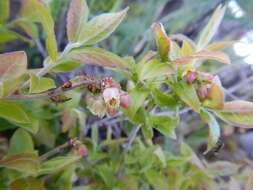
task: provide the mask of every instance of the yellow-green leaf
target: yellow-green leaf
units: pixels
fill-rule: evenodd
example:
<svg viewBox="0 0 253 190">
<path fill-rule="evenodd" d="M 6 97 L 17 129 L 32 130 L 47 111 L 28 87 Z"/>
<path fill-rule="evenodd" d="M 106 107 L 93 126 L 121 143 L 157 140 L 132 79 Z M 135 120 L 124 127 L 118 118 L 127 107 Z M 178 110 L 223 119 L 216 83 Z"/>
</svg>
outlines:
<svg viewBox="0 0 253 190">
<path fill-rule="evenodd" d="M 171 65 L 164 63 L 163 63 L 159 60 L 150 60 L 150 61 L 142 63 L 140 63 L 137 65 L 137 69 L 136 69 L 140 80 L 143 80 L 150 79 L 165 75 L 171 74 L 175 74 L 175 70 L 173 69 Z"/>
<path fill-rule="evenodd" d="M 212 149 L 216 144 L 218 141 L 220 137 L 220 127 L 214 116 L 211 113 L 204 109 L 201 109 L 200 116 L 204 119 L 202 120 L 206 121 L 209 127 L 209 131 L 208 146 L 206 151 L 208 151 Z"/>
<path fill-rule="evenodd" d="M 204 106 L 210 109 L 223 109 L 224 105 L 225 97 L 224 91 L 222 86 L 219 83 L 221 82 L 216 83 L 215 81 L 210 88 L 208 90 L 208 94 L 207 99 L 204 100 L 203 105 Z"/>
<path fill-rule="evenodd" d="M 8 21 L 10 12 L 10 0 L 1 0 L 0 3 L 0 14 L 1 12 L 0 17 L 0 24 L 2 24 Z"/>
<path fill-rule="evenodd" d="M 72 0 L 68 11 L 67 20 L 67 32 L 68 38 L 70 42 L 77 42 L 79 36 L 84 29 L 85 29 L 88 18 L 89 13 L 89 9 L 87 5 L 86 0 Z"/>
<path fill-rule="evenodd" d="M 34 74 L 30 74 L 30 86 L 29 93 L 38 93 L 46 91 L 52 88 L 55 88 L 54 80 L 50 78 L 43 77 L 39 77 Z"/>
<path fill-rule="evenodd" d="M 30 122 L 29 118 L 23 109 L 24 108 L 20 105 L 12 101 L 10 101 L 0 100 L 0 117 L 2 117 L 8 120 L 13 121 L 19 123 L 28 123 Z"/>
<path fill-rule="evenodd" d="M 56 60 L 57 52 L 57 45 L 55 37 L 54 26 L 54 21 L 52 17 L 48 8 L 43 3 L 38 0 L 24 0 L 22 7 L 20 16 L 24 18 L 28 19 L 32 21 L 41 23 L 45 32 L 47 36 L 46 43 L 47 50 L 52 60 L 54 61 Z"/>
<path fill-rule="evenodd" d="M 17 170 L 26 174 L 31 175 L 36 175 L 38 171 L 39 167 L 39 162 L 38 157 L 34 154 L 18 154 L 16 155 L 11 155 L 6 157 L 1 160 L 0 161 L 0 167 L 3 167 L 11 169 Z"/>
<path fill-rule="evenodd" d="M 197 46 L 197 50 L 201 50 L 206 47 L 208 43 L 209 43 L 217 31 L 220 24 L 223 18 L 225 11 L 226 7 L 222 7 L 221 5 L 217 7 L 217 8 L 213 14 L 205 28 L 202 31 L 200 35 L 199 40 Z"/>
<path fill-rule="evenodd" d="M 200 102 L 195 89 L 193 85 L 188 83 L 184 81 L 180 81 L 170 85 L 172 89 L 182 100 L 183 101 L 190 106 L 197 112 L 201 111 L 200 110 Z"/>
<path fill-rule="evenodd" d="M 154 23 L 151 27 L 153 31 L 158 49 L 160 56 L 163 62 L 164 61 L 168 61 L 169 59 L 169 57 L 168 57 L 171 47 L 171 41 L 167 35 L 164 29 L 162 24 L 158 24 Z"/>
<path fill-rule="evenodd" d="M 80 34 L 78 40 L 79 43 L 87 45 L 95 44 L 102 40 L 106 38 L 114 31 L 124 18 L 128 10 L 128 8 L 116 13 L 108 13 L 97 16 L 88 22 L 85 26 L 80 32 Z"/>
<path fill-rule="evenodd" d="M 233 101 L 225 103 L 224 108 L 221 110 L 216 110 L 215 113 L 219 118 L 230 124 L 235 126 L 249 128 L 253 127 L 253 103 L 251 102 L 236 100 L 237 101 Z"/>
<path fill-rule="evenodd" d="M 11 138 L 10 142 L 10 146 L 8 151 L 8 155 L 12 155 L 24 153 L 32 153 L 34 149 L 33 146 L 33 142 L 31 137 L 29 133 L 28 133 L 23 129 L 19 128 L 21 129 L 17 129 Z"/>
</svg>

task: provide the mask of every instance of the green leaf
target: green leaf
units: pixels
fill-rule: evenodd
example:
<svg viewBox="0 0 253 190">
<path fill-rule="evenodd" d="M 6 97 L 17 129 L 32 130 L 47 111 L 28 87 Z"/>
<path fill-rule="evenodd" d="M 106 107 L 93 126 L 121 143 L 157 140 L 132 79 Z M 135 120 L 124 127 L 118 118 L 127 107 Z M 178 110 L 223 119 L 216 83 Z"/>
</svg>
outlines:
<svg viewBox="0 0 253 190">
<path fill-rule="evenodd" d="M 41 2 L 38 0 L 24 0 L 21 11 L 21 15 L 20 16 L 26 19 L 41 23 L 45 32 L 47 36 L 46 43 L 47 50 L 52 60 L 55 61 L 57 56 L 57 45 L 55 37 L 54 26 L 54 21 L 50 14 L 50 12 L 46 6 Z"/>
<path fill-rule="evenodd" d="M 12 155 L 24 153 L 32 153 L 34 149 L 33 146 L 33 142 L 31 137 L 29 133 L 28 133 L 23 129 L 17 129 L 11 138 L 10 142 L 10 146 L 8 151 L 8 155 Z"/>
<path fill-rule="evenodd" d="M 6 96 L 13 92 L 16 88 L 16 87 L 20 85 L 19 81 L 24 77 L 27 71 L 27 57 L 25 52 L 21 51 L 17 52 L 15 52 L 0 54 L 0 97 Z"/>
<path fill-rule="evenodd" d="M 60 156 L 55 158 L 54 158 L 45 162 L 41 164 L 41 169 L 40 167 L 39 173 L 40 175 L 47 174 L 51 174 L 57 172 L 67 166 L 79 160 L 81 158 L 78 156 Z"/>
<path fill-rule="evenodd" d="M 30 121 L 30 120 L 25 111 L 24 111 L 22 106 L 12 101 L 10 101 L 0 100 L 0 117 L 2 117 L 8 120 L 19 123 L 29 123 Z"/>
<path fill-rule="evenodd" d="M 209 127 L 209 131 L 208 146 L 206 151 L 208 151 L 212 149 L 217 143 L 219 139 L 221 134 L 220 133 L 220 127 L 214 116 L 211 113 L 204 109 L 201 109 L 200 115 L 203 119 L 203 120 L 207 122 Z"/>
<path fill-rule="evenodd" d="M 143 80 L 150 79 L 165 75 L 171 74 L 175 74 L 175 70 L 173 69 L 171 65 L 164 63 L 163 63 L 159 60 L 150 60 L 150 61 L 142 63 L 139 63 L 137 66 L 136 72 L 138 73 L 140 81 L 141 80 Z"/>
<path fill-rule="evenodd" d="M 89 47 L 81 47 L 83 48 L 78 48 L 73 50 L 60 61 L 59 64 L 55 64 L 55 66 L 53 70 L 55 69 L 59 71 L 59 67 L 68 67 L 68 64 L 72 64 L 74 62 L 85 64 L 90 64 L 95 65 L 112 68 L 127 67 L 127 64 L 118 56 L 112 53 L 105 50 L 99 48 Z"/>
<path fill-rule="evenodd" d="M 29 178 L 22 179 L 18 179 L 12 182 L 10 186 L 10 190 L 45 190 L 45 188 L 43 184 L 43 181 L 39 179 L 31 178 L 33 177 L 27 177 Z"/>
<path fill-rule="evenodd" d="M 14 123 L 16 126 L 21 127 L 25 129 L 34 134 L 36 134 L 39 128 L 39 120 L 36 118 L 30 115 L 27 115 L 29 119 L 30 122 L 25 123 L 15 122 L 11 122 Z"/>
<path fill-rule="evenodd" d="M 221 110 L 216 110 L 214 111 L 217 116 L 221 119 L 230 124 L 233 125 L 240 127 L 251 128 L 253 127 L 253 103 L 251 102 L 236 100 L 237 101 L 233 101 L 225 103 L 224 108 Z"/>
<path fill-rule="evenodd" d="M 218 6 L 205 28 L 203 29 L 200 35 L 197 47 L 198 50 L 200 50 L 206 47 L 207 45 L 211 40 L 217 31 L 220 24 L 223 18 L 225 11 L 226 7 Z"/>
<path fill-rule="evenodd" d="M 3 167 L 11 169 L 17 170 L 26 174 L 31 175 L 36 175 L 39 168 L 39 162 L 38 157 L 34 154 L 19 154 L 15 155 L 12 155 L 8 156 L 1 160 L 0 161 L 0 167 Z"/>
<path fill-rule="evenodd" d="M 168 55 L 169 55 L 172 44 L 171 40 L 169 38 L 166 33 L 162 24 L 158 24 L 154 23 L 151 27 L 155 36 L 156 44 L 158 48 L 159 53 L 162 60 L 163 61 L 168 61 L 169 59 Z"/>
<path fill-rule="evenodd" d="M 2 28 L 0 30 L 0 44 L 3 44 L 11 41 L 16 40 L 18 39 L 18 35 L 14 32 L 13 31 Z"/>
<path fill-rule="evenodd" d="M 8 21 L 10 12 L 10 4 L 9 0 L 1 0 L 0 3 L 0 14 L 1 12 L 0 17 L 0 24 L 6 23 Z"/>
<path fill-rule="evenodd" d="M 39 77 L 34 74 L 30 74 L 30 86 L 29 93 L 38 93 L 46 91 L 52 88 L 55 88 L 54 80 L 50 78 L 43 77 Z"/>
<path fill-rule="evenodd" d="M 80 35 L 85 29 L 88 18 L 89 13 L 89 9 L 87 5 L 86 0 L 72 0 L 70 6 L 67 17 L 67 32 L 68 38 L 70 42 L 77 42 L 78 39 Z"/>
<path fill-rule="evenodd" d="M 155 128 L 164 135 L 167 136 L 171 137 L 171 138 L 175 139 L 174 133 L 174 129 L 178 126 L 179 122 L 179 118 L 170 116 L 150 116 L 148 120 L 148 122 L 149 124 L 154 126 L 154 128 Z"/>
<path fill-rule="evenodd" d="M 141 106 L 143 106 L 143 104 L 145 100 L 149 93 L 149 91 L 144 89 L 142 89 L 135 87 L 137 88 L 132 89 L 129 93 L 131 97 L 131 105 L 129 109 L 125 110 L 124 111 L 127 116 L 133 119 L 136 113 Z"/>
<path fill-rule="evenodd" d="M 108 13 L 97 16 L 88 22 L 83 28 L 80 32 L 80 34 L 78 40 L 79 43 L 87 45 L 95 44 L 105 39 L 106 38 L 114 31 L 124 18 L 128 10 L 128 8 L 125 9 L 117 13 Z"/>
<path fill-rule="evenodd" d="M 38 37 L 39 33 L 39 31 L 38 26 L 34 23 L 27 19 L 25 19 L 21 18 L 16 20 L 12 23 L 20 27 L 25 31 L 27 35 L 34 39 Z"/>
<path fill-rule="evenodd" d="M 159 90 L 157 89 L 155 89 L 153 90 L 154 94 L 153 92 L 154 99 L 156 104 L 163 107 L 174 108 L 178 105 L 176 98 L 171 94 L 167 94 L 163 93 Z"/>
<path fill-rule="evenodd" d="M 154 188 L 154 189 L 158 190 L 162 190 L 169 189 L 168 184 L 168 179 L 163 175 L 159 172 L 153 169 L 149 169 L 145 171 L 145 175 L 148 181 Z"/>
<path fill-rule="evenodd" d="M 192 84 L 188 84 L 188 83 L 184 81 L 180 81 L 170 85 L 172 89 L 182 100 L 183 101 L 190 106 L 197 112 L 201 111 L 200 110 L 200 102 L 195 90 L 194 86 Z"/>
</svg>

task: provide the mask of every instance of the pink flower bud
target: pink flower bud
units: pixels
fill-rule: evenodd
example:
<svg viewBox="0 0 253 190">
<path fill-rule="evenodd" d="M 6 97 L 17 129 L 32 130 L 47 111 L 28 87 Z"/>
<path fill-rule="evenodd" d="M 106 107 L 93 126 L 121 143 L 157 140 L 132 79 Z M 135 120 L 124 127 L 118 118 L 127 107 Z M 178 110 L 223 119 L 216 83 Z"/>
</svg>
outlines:
<svg viewBox="0 0 253 190">
<path fill-rule="evenodd" d="M 183 78 L 186 82 L 191 83 L 195 81 L 197 77 L 197 72 L 192 70 L 189 70 L 188 72 Z"/>
<path fill-rule="evenodd" d="M 131 99 L 130 95 L 126 92 L 122 90 L 121 89 L 120 96 L 120 106 L 126 109 L 128 109 L 131 105 Z"/>
<path fill-rule="evenodd" d="M 197 94 L 200 99 L 204 99 L 207 98 L 208 94 L 208 88 L 205 86 L 200 86 L 200 87 L 196 89 Z"/>
<path fill-rule="evenodd" d="M 106 88 L 103 93 L 103 97 L 106 105 L 108 108 L 112 108 L 114 109 L 119 107 L 120 103 L 120 92 L 118 88 Z"/>
<path fill-rule="evenodd" d="M 79 149 L 79 155 L 83 157 L 87 156 L 88 154 L 88 150 L 86 146 L 85 145 L 81 145 Z"/>
</svg>

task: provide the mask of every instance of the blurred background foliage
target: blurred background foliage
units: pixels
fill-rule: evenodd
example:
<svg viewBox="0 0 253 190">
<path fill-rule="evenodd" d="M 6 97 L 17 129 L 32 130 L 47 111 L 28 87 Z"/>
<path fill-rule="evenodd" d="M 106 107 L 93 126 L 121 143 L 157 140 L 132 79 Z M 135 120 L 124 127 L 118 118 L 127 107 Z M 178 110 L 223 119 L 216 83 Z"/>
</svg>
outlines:
<svg viewBox="0 0 253 190">
<path fill-rule="evenodd" d="M 88 4 L 90 8 L 92 17 L 103 12 L 118 11 L 127 6 L 130 7 L 127 17 L 117 29 L 112 36 L 97 45 L 124 57 L 129 55 L 134 57 L 138 60 L 151 49 L 155 49 L 155 45 L 150 28 L 151 24 L 155 22 L 162 22 L 169 34 L 181 33 L 191 38 L 196 40 L 200 31 L 205 25 L 216 7 L 221 3 L 228 5 L 224 19 L 214 41 L 237 41 L 243 38 L 247 37 L 247 43 L 253 43 L 253 39 L 249 35 L 253 29 L 253 2 L 249 0 L 140 0 L 87 0 Z M 42 66 L 42 60 L 47 56 L 44 47 L 45 35 L 42 31 L 40 25 L 33 25 L 27 21 L 22 20 L 20 16 L 20 8 L 23 0 L 11 0 L 10 7 L 10 19 L 6 22 L 0 20 L 0 53 L 18 50 L 25 50 L 29 57 L 29 68 L 38 68 Z M 218 74 L 222 80 L 223 84 L 226 89 L 227 100 L 241 99 L 253 101 L 253 76 L 252 65 L 244 61 L 244 57 L 237 55 L 233 47 L 225 49 L 232 59 L 232 65 L 228 66 L 224 66 L 217 70 L 220 65 L 208 62 L 201 67 L 202 71 L 209 71 Z M 207 159 L 214 160 L 219 160 L 232 161 L 236 163 L 249 163 L 252 167 L 253 151 L 253 131 L 239 128 L 232 128 L 221 122 L 223 134 L 222 138 L 226 145 L 219 154 Z M 59 124 L 60 117 L 59 110 L 63 111 L 67 106 L 74 107 L 75 101 L 64 107 L 58 107 L 38 101 L 36 105 L 27 103 L 24 104 L 27 110 L 36 110 L 35 114 L 42 116 L 47 120 L 43 123 L 44 126 L 37 135 L 36 140 L 40 149 L 46 151 L 48 148 L 43 143 L 49 146 L 62 143 L 67 138 L 65 134 L 59 136 L 60 122 Z M 208 132 L 208 128 L 192 110 L 186 110 L 181 117 L 180 127 L 177 130 L 178 142 L 183 141 L 192 146 L 197 152 L 201 156 L 206 147 Z M 54 19 L 56 23 L 55 28 L 59 50 L 61 50 L 65 47 L 67 40 L 65 26 L 66 11 L 69 6 L 70 0 L 44 0 L 49 6 Z M 78 72 L 89 73 L 94 76 L 103 76 L 114 75 L 118 81 L 121 80 L 121 76 L 99 67 L 91 66 L 85 66 L 85 67 L 69 73 L 59 74 L 55 77 L 57 83 L 61 83 Z M 89 130 L 94 123 L 98 118 L 88 115 L 86 121 L 87 129 L 86 133 L 100 139 L 104 139 L 106 135 L 106 124 L 102 124 L 98 129 Z M 154 142 L 163 145 L 166 150 L 172 150 L 173 141 L 169 138 L 162 136 L 156 130 Z M 1 136 L 8 139 L 13 133 L 13 126 L 1 118 L 0 123 Z M 121 138 L 121 134 L 128 133 L 130 124 L 126 121 L 119 123 L 124 127 L 116 130 L 116 136 Z M 244 173 L 239 173 L 237 176 L 238 180 L 245 179 Z M 105 172 L 111 168 L 94 168 L 98 170 Z M 74 137 L 77 132 L 73 129 L 70 136 Z M 131 152 L 133 158 L 136 153 L 133 149 Z M 27 26 L 31 26 L 32 30 L 27 31 Z M 143 156 L 143 152 L 139 151 L 139 157 Z M 81 175 L 93 175 L 92 173 L 86 174 L 81 172 Z M 187 163 L 184 168 L 187 174 Z M 113 126 L 120 125 L 116 121 Z M 234 167 L 230 165 L 226 169 L 230 169 Z M 86 182 L 81 181 L 76 182 L 81 184 Z M 5 6 L 1 1 L 0 6 Z M 49 188 L 54 189 L 53 184 Z M 3 143 L 1 149 L 5 148 Z"/>
</svg>

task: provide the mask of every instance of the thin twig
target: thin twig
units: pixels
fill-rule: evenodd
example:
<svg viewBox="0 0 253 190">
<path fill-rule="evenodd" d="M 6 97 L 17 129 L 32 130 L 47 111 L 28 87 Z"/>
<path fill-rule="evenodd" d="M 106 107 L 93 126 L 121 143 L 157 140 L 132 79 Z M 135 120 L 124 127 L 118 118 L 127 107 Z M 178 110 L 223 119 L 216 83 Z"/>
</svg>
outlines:
<svg viewBox="0 0 253 190">
<path fill-rule="evenodd" d="M 41 156 L 40 155 L 40 160 L 43 161 L 47 159 L 57 153 L 70 146 L 69 142 L 67 142 L 63 144 L 44 154 Z"/>
<path fill-rule="evenodd" d="M 62 93 L 73 89 L 87 86 L 91 84 L 97 84 L 100 82 L 98 81 L 94 81 L 88 80 L 78 83 L 74 84 L 72 87 L 65 89 L 63 89 L 60 87 L 54 90 L 48 91 L 44 93 L 39 94 L 27 95 L 11 95 L 7 97 L 1 99 L 10 100 L 29 100 L 34 99 L 49 98 L 49 97 L 58 95 Z"/>
</svg>

